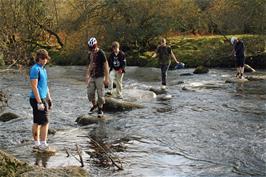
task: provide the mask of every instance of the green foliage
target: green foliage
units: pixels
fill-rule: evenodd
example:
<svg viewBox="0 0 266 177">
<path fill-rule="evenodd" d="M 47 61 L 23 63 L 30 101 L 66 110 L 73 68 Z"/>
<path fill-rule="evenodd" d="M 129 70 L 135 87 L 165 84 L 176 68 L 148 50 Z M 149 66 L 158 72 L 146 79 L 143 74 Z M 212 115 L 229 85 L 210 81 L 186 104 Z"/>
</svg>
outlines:
<svg viewBox="0 0 266 177">
<path fill-rule="evenodd" d="M 195 67 L 201 65 L 212 67 L 234 67 L 234 58 L 232 55 L 232 46 L 227 39 L 223 36 L 217 35 L 212 36 L 198 36 L 200 37 L 192 36 L 180 36 L 170 37 L 168 40 L 169 45 L 172 47 L 174 53 L 178 59 L 186 64 L 186 67 Z M 246 47 L 246 56 L 248 57 L 255 56 L 261 53 L 265 52 L 265 36 L 259 35 L 235 35 L 242 40 L 243 40 Z M 158 66 L 158 64 L 154 62 L 150 62 L 150 63 L 143 66 Z M 143 53 L 142 56 L 151 56 L 151 51 Z M 142 57 L 140 60 L 146 60 L 146 62 L 151 61 L 147 58 Z M 171 65 L 176 65 L 173 61 Z M 231 35 L 226 37 L 230 39 Z M 141 63 L 145 64 L 146 63 L 143 61 Z"/>
</svg>

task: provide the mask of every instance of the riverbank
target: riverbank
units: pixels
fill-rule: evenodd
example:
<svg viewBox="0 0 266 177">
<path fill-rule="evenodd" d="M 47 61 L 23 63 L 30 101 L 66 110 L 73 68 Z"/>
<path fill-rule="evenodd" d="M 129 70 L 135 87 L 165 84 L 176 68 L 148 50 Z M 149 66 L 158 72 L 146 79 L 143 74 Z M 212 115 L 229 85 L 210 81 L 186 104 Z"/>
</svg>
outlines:
<svg viewBox="0 0 266 177">
<path fill-rule="evenodd" d="M 188 68 L 195 67 L 202 65 L 209 67 L 221 67 L 226 68 L 235 66 L 234 59 L 232 55 L 232 46 L 229 41 L 232 35 L 227 35 L 226 37 L 221 35 L 206 35 L 202 36 L 188 35 L 181 35 L 175 36 L 167 37 L 167 42 L 172 48 L 174 53 L 180 61 L 184 62 Z M 246 63 L 255 68 L 266 68 L 266 44 L 265 35 L 253 35 L 246 34 L 242 35 L 234 35 L 244 41 L 246 48 Z M 153 67 L 160 67 L 156 59 L 152 59 L 151 57 L 156 48 L 158 43 L 158 39 L 151 42 L 149 47 L 146 49 L 135 49 L 123 46 L 123 43 L 121 47 L 126 53 L 127 57 L 127 65 L 130 66 Z M 82 53 L 76 53 L 70 56 L 67 56 L 63 54 L 51 53 L 52 57 L 51 63 L 58 65 L 86 65 L 88 61 L 87 60 L 87 50 Z M 108 57 L 109 54 L 109 49 L 104 49 Z M 174 62 L 172 62 L 172 68 L 175 66 Z"/>
<path fill-rule="evenodd" d="M 196 67 L 202 65 L 209 67 L 222 67 L 226 68 L 235 66 L 234 59 L 232 55 L 232 46 L 229 41 L 232 36 L 233 35 L 229 35 L 225 37 L 221 35 L 212 35 L 208 36 L 173 36 L 168 38 L 168 43 L 172 48 L 174 53 L 179 60 L 186 64 L 186 67 Z M 265 36 L 259 35 L 234 35 L 245 42 L 246 50 L 246 63 L 250 65 L 255 68 L 266 68 L 266 45 Z M 128 57 L 128 64 L 143 66 L 158 67 L 158 63 L 156 59 L 151 59 L 154 50 L 147 51 L 139 54 L 138 60 Z M 172 61 L 173 66 L 176 64 Z"/>
</svg>

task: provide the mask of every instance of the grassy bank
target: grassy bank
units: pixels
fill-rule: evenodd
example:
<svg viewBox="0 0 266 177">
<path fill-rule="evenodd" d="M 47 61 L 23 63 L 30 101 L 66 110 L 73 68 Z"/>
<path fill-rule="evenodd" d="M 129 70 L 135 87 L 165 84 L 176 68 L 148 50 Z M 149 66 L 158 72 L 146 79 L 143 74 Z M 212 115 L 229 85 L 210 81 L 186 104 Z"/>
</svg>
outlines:
<svg viewBox="0 0 266 177">
<path fill-rule="evenodd" d="M 195 67 L 199 65 L 204 65 L 210 67 L 234 67 L 234 58 L 232 55 L 232 46 L 228 40 L 223 36 L 219 35 L 199 36 L 173 36 L 167 38 L 168 43 L 172 48 L 174 52 L 178 59 L 186 64 L 186 67 Z M 247 63 L 256 68 L 260 67 L 262 68 L 266 68 L 266 36 L 258 35 L 234 35 L 236 36 L 244 41 L 246 48 Z M 138 50 L 130 49 L 126 51 L 127 57 L 127 63 L 128 65 L 152 67 L 159 67 L 157 59 L 152 59 L 151 57 L 155 48 L 151 48 L 146 50 L 143 52 L 139 52 Z M 68 55 L 62 54 L 52 54 L 54 64 L 63 65 L 85 65 L 87 62 L 87 51 L 77 51 L 76 52 Z M 154 41 L 154 43 L 150 46 L 157 46 L 158 41 Z M 230 40 L 232 35 L 225 36 Z"/>
<path fill-rule="evenodd" d="M 232 46 L 228 40 L 224 36 L 216 35 L 214 36 L 177 36 L 168 38 L 168 44 L 172 47 L 173 51 L 177 57 L 181 61 L 185 63 L 187 67 L 194 67 L 199 65 L 203 65 L 211 67 L 234 67 L 234 58 L 232 55 Z M 263 66 L 266 67 L 266 57 L 265 53 L 266 51 L 266 36 L 256 35 L 235 35 L 239 38 L 243 40 L 246 47 L 247 64 L 248 63 L 257 67 Z M 153 52 L 154 51 L 148 51 L 140 54 L 140 59 L 142 59 L 144 65 L 150 66 L 154 66 L 158 65 L 157 61 L 150 58 Z M 257 59 L 265 61 L 256 62 Z M 233 36 L 225 36 L 229 39 Z"/>
</svg>

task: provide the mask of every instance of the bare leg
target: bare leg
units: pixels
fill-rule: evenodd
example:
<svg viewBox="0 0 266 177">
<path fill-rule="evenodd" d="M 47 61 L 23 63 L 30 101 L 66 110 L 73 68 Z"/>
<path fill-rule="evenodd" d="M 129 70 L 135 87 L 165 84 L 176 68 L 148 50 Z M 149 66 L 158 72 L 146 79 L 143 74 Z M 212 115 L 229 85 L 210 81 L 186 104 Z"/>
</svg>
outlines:
<svg viewBox="0 0 266 177">
<path fill-rule="evenodd" d="M 244 67 L 240 67 L 240 70 L 241 76 L 244 76 Z"/>
<path fill-rule="evenodd" d="M 39 141 L 39 134 L 40 136 L 39 125 L 35 123 L 32 125 L 32 133 L 34 141 Z"/>
<path fill-rule="evenodd" d="M 47 139 L 49 125 L 48 122 L 46 125 L 42 125 L 40 129 L 40 137 L 41 141 L 46 141 Z"/>
</svg>

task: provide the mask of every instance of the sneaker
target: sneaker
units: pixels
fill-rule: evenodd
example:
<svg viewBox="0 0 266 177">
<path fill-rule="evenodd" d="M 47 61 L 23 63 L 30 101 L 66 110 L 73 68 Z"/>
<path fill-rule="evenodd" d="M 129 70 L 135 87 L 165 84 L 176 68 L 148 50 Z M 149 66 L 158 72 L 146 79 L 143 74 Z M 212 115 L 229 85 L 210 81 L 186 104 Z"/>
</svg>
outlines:
<svg viewBox="0 0 266 177">
<path fill-rule="evenodd" d="M 89 114 L 92 114 L 96 111 L 97 105 L 94 106 L 90 109 Z"/>
<path fill-rule="evenodd" d="M 161 88 L 162 90 L 166 90 L 166 85 L 162 85 Z"/>
<path fill-rule="evenodd" d="M 45 151 L 49 151 L 49 149 L 50 149 L 48 144 L 44 145 L 40 145 L 39 147 L 39 150 L 45 152 Z"/>
<path fill-rule="evenodd" d="M 33 147 L 32 145 L 32 150 L 35 151 L 39 149 L 39 145 L 34 145 Z"/>
<path fill-rule="evenodd" d="M 103 115 L 103 113 L 102 108 L 98 108 L 98 117 L 102 117 Z"/>
</svg>

